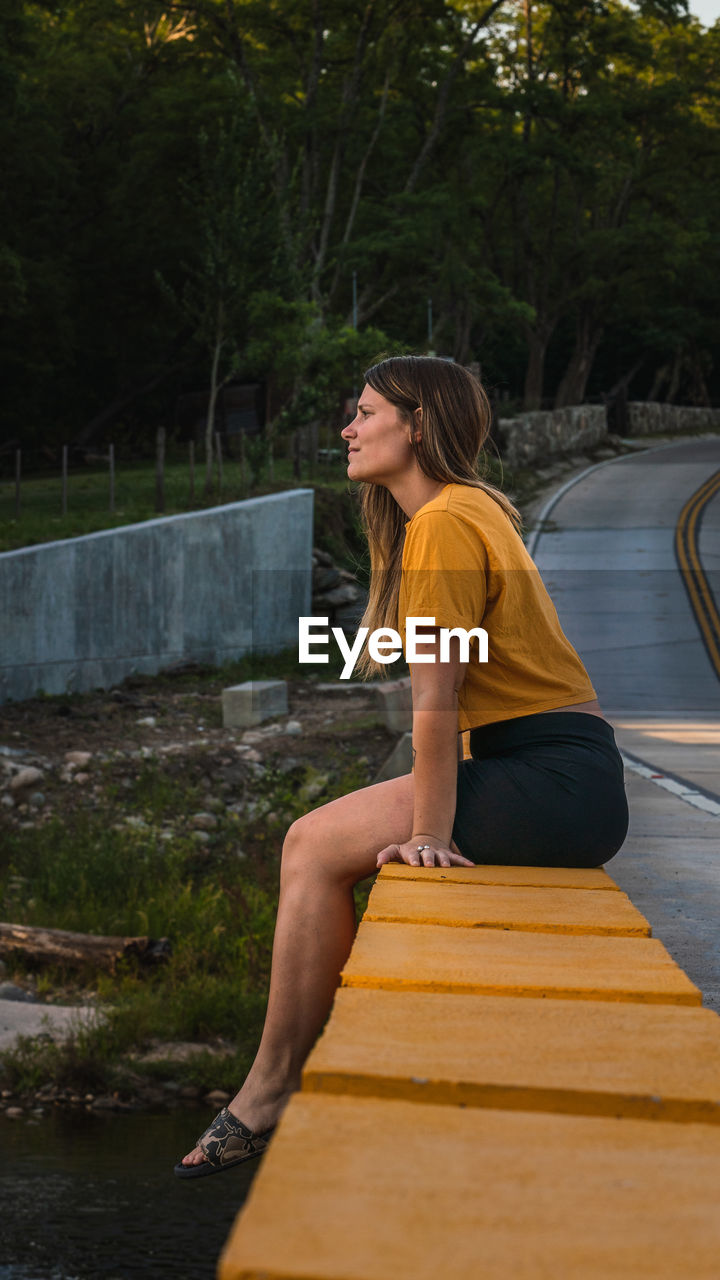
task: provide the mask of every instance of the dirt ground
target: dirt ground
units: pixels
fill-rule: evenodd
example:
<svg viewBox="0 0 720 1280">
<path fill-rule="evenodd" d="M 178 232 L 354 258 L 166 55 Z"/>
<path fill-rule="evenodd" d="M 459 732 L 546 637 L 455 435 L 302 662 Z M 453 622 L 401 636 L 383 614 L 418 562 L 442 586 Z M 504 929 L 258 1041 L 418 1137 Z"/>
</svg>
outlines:
<svg viewBox="0 0 720 1280">
<path fill-rule="evenodd" d="M 387 732 L 377 714 L 373 689 L 339 682 L 288 681 L 289 715 L 248 730 L 223 728 L 220 680 L 208 680 L 206 671 L 198 668 L 198 687 L 188 686 L 188 668 L 183 668 L 181 689 L 169 676 L 132 678 L 116 689 L 69 698 L 38 698 L 0 708 L 0 829 L 40 825 L 54 815 L 70 820 L 74 810 L 99 807 L 106 787 L 118 788 L 132 783 L 141 761 L 154 759 L 173 777 L 201 783 L 210 799 L 229 805 L 246 789 L 249 765 L 257 777 L 269 764 L 284 772 L 307 765 L 322 776 L 335 775 L 353 763 L 365 768 L 370 782 L 398 738 Z"/>
</svg>

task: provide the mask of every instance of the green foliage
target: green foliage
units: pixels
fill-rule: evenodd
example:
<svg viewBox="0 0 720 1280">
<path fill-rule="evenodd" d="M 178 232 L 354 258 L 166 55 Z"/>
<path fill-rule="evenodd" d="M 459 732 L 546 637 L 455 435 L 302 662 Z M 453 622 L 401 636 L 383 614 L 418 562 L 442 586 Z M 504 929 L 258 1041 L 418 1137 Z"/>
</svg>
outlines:
<svg viewBox="0 0 720 1280">
<path fill-rule="evenodd" d="M 355 763 L 323 773 L 302 765 L 288 774 L 277 760 L 254 783 L 247 818 L 224 814 L 208 845 L 199 848 L 190 835 L 177 830 L 177 815 L 190 811 L 203 798 L 193 783 L 151 760 L 140 764 L 131 788 L 106 786 L 104 807 L 93 814 L 78 814 L 71 825 L 54 820 L 39 828 L 9 832 L 0 851 L 0 913 L 12 921 L 101 934 L 168 937 L 173 945 L 170 960 L 152 969 L 140 968 L 131 960 L 119 962 L 116 974 L 93 974 L 97 1010 L 87 1023 L 80 1018 L 67 1045 L 60 1047 L 49 1041 L 21 1041 L 14 1051 L 0 1056 L 0 1079 L 4 1087 L 27 1092 L 49 1081 L 78 1091 L 122 1088 L 129 1069 L 127 1055 L 145 1048 L 152 1040 L 209 1041 L 222 1037 L 236 1044 L 236 1056 L 223 1062 L 202 1056 L 182 1073 L 183 1080 L 218 1086 L 236 1080 L 247 1070 L 259 1039 L 265 1007 L 277 898 L 280 846 L 287 825 L 304 812 L 368 782 L 367 770 Z M 58 967 L 45 971 L 38 988 L 48 990 L 68 976 Z M 128 812 L 147 823 L 143 830 L 129 829 L 123 821 Z M 368 884 L 357 889 L 358 908 L 366 901 Z M 161 830 L 173 818 L 172 837 L 162 839 Z M 276 673 L 265 659 L 265 674 Z"/>
<path fill-rule="evenodd" d="M 427 299 L 433 302 L 433 350 L 465 362 L 478 358 L 488 381 L 527 401 L 601 393 L 638 364 L 637 396 L 649 393 L 659 367 L 675 364 L 672 395 L 697 400 L 718 394 L 718 98 L 720 36 L 688 16 L 685 0 L 539 0 L 528 7 L 509 0 L 494 6 L 451 0 L 381 0 L 367 7 L 332 2 L 310 12 L 305 1 L 167 7 L 111 0 L 57 7 L 13 0 L 0 17 L 0 137 L 7 179 L 1 190 L 0 355 L 5 373 L 1 437 L 38 450 L 72 438 L 100 442 L 108 429 L 140 450 L 158 421 L 171 423 L 179 394 L 219 385 L 232 374 L 264 383 L 275 432 L 331 416 L 377 349 L 427 349 Z M 353 278 L 357 283 L 358 333 L 351 330 Z"/>
</svg>

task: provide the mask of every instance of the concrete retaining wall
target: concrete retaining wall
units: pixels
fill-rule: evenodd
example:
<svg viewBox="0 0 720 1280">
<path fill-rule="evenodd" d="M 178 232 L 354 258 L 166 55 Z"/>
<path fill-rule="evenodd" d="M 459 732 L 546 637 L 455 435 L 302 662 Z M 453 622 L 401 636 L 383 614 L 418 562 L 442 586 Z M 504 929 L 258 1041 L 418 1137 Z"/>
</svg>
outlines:
<svg viewBox="0 0 720 1280">
<path fill-rule="evenodd" d="M 629 435 L 642 436 L 655 433 L 664 433 L 673 434 L 687 432 L 720 431 L 720 409 L 696 407 L 655 402 L 630 402 L 627 406 Z"/>
<path fill-rule="evenodd" d="M 522 467 L 557 454 L 577 452 L 600 444 L 607 436 L 606 408 L 602 405 L 580 405 L 555 410 L 530 412 L 513 419 L 500 419 L 498 423 L 499 448 L 503 461 L 510 466 Z"/>
<path fill-rule="evenodd" d="M 275 651 L 297 643 L 297 617 L 310 612 L 313 511 L 313 490 L 297 490 L 1 554 L 0 557 L 0 702 L 27 698 L 42 690 L 52 695 L 111 686 L 133 672 L 152 674 L 177 662 L 192 660 L 221 664 L 258 650 Z"/>
</svg>

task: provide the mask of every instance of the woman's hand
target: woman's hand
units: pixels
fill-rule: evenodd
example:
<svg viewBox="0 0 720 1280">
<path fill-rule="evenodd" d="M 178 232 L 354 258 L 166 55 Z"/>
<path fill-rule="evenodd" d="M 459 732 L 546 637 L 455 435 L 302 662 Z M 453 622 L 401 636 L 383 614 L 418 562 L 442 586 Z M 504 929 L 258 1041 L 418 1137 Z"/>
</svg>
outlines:
<svg viewBox="0 0 720 1280">
<path fill-rule="evenodd" d="M 460 866 L 465 867 L 473 867 L 473 863 L 437 840 L 433 837 L 421 835 L 401 844 L 391 844 L 379 853 L 377 859 L 378 869 L 390 862 L 401 862 L 411 866 L 440 867 Z"/>
</svg>

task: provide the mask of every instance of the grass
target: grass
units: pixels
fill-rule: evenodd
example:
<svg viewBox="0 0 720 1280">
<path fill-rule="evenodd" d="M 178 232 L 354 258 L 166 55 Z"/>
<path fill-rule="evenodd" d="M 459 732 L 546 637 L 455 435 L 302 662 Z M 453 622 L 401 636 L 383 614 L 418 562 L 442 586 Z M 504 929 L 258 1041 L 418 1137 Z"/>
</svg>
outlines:
<svg viewBox="0 0 720 1280">
<path fill-rule="evenodd" d="M 311 476 L 306 465 L 301 480 L 293 477 L 291 461 L 284 459 L 276 460 L 272 485 L 263 474 L 250 486 L 243 477 L 239 460 L 228 460 L 224 463 L 222 490 L 218 489 L 216 477 L 212 494 L 203 497 L 203 470 L 196 466 L 194 501 L 190 494 L 189 468 L 186 460 L 166 462 L 164 512 L 158 513 L 155 506 L 155 468 L 152 462 L 124 463 L 121 457 L 116 463 L 115 512 L 109 512 L 109 479 L 107 468 L 74 470 L 68 477 L 67 515 L 62 514 L 61 472 L 26 477 L 22 479 L 20 517 L 16 516 L 14 479 L 6 477 L 0 480 L 0 552 L 53 540 L 60 540 L 168 515 L 209 508 L 214 506 L 289 488 L 322 486 L 338 494 L 346 494 L 348 486 L 342 464 L 320 464 Z"/>
<path fill-rule="evenodd" d="M 55 819 L 41 827 L 9 832 L 0 855 L 0 910 L 3 919 L 99 934 L 169 937 L 173 946 L 169 962 L 145 969 L 133 961 L 121 961 L 115 973 L 69 974 L 60 966 L 44 970 L 36 986 L 37 994 L 66 993 L 69 980 L 75 997 L 83 994 L 98 1006 L 99 1016 L 88 1026 L 78 1026 L 67 1043 L 21 1040 L 15 1049 L 0 1056 L 0 1086 L 23 1096 L 48 1083 L 78 1092 L 136 1091 L 138 1082 L 169 1074 L 167 1065 L 137 1063 L 130 1057 L 154 1041 L 233 1042 L 235 1055 L 222 1059 L 206 1054 L 172 1066 L 173 1079 L 203 1087 L 236 1087 L 254 1056 L 264 1014 L 277 900 L 280 844 L 288 823 L 315 805 L 307 803 L 307 787 L 319 773 L 303 766 L 287 774 L 272 766 L 252 782 L 251 816 L 243 820 L 229 810 L 221 814 L 208 844 L 198 844 L 190 831 L 174 828 L 168 840 L 161 835 L 176 816 L 201 807 L 206 795 L 185 776 L 173 777 L 155 760 L 141 764 L 130 788 L 115 787 L 109 778 L 101 810 L 78 814 L 71 825 Z M 368 783 L 367 771 L 354 762 L 331 773 L 316 805 Z M 148 823 L 142 832 L 122 827 L 117 820 L 130 811 Z M 358 911 L 363 911 L 369 886 L 357 890 Z M 29 970 L 18 961 L 16 978 Z"/>
</svg>

